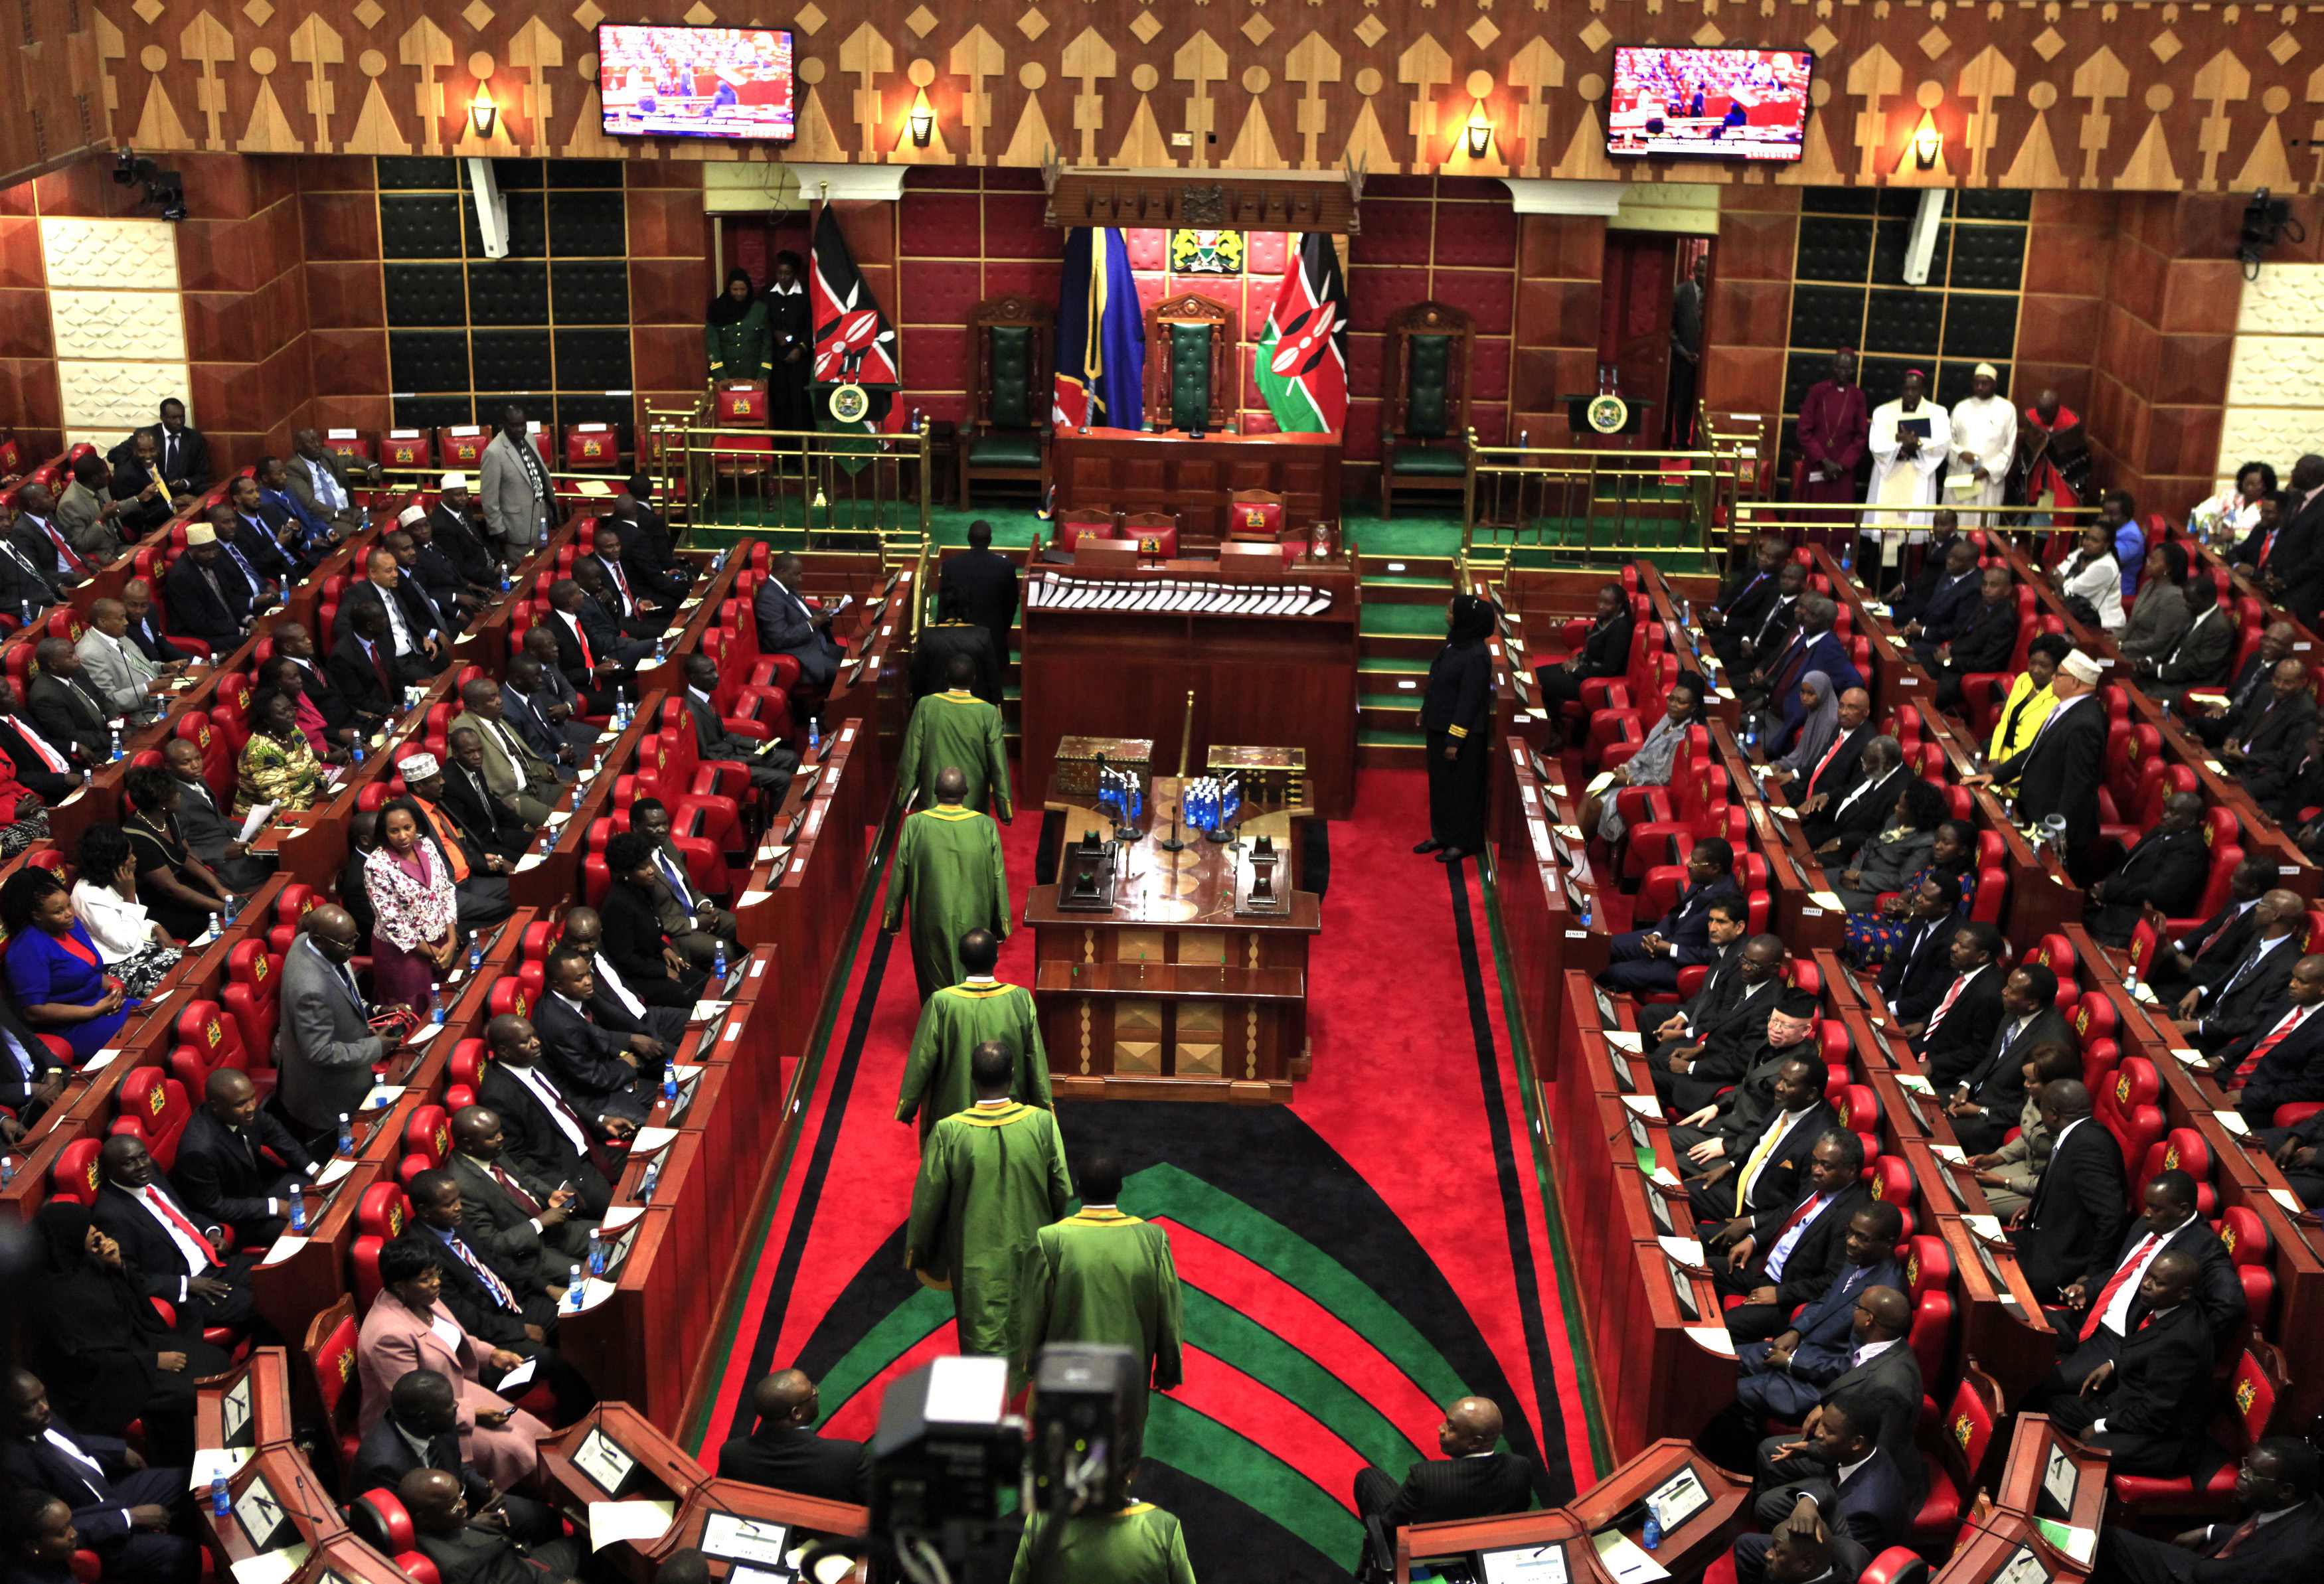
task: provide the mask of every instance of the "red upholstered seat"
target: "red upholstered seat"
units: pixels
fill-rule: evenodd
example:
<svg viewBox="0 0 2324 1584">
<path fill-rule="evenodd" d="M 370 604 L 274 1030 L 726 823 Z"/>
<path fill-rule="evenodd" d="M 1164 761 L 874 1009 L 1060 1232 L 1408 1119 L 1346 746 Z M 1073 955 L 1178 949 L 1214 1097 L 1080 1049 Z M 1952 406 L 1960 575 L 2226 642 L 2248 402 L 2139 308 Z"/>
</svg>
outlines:
<svg viewBox="0 0 2324 1584">
<path fill-rule="evenodd" d="M 193 1115 L 185 1087 L 158 1066 L 138 1066 L 123 1080 L 116 1097 L 116 1115 L 109 1131 L 114 1136 L 127 1134 L 139 1137 L 156 1164 L 165 1173 L 174 1166 L 178 1143 Z"/>
<path fill-rule="evenodd" d="M 99 1160 L 103 1140 L 96 1137 L 83 1137 L 63 1147 L 51 1170 L 49 1197 L 93 1206 L 101 1183 Z"/>
<path fill-rule="evenodd" d="M 413 1550 L 414 1532 L 410 1516 L 394 1491 L 383 1487 L 363 1493 L 346 1508 L 350 1527 L 366 1543 L 391 1556 Z"/>
<path fill-rule="evenodd" d="M 440 1167 L 448 1157 L 451 1147 L 448 1114 L 442 1104 L 428 1104 L 416 1109 L 407 1121 L 401 1143 L 402 1153 L 398 1170 L 399 1179 L 406 1188 L 420 1172 Z"/>
<path fill-rule="evenodd" d="M 567 469 L 591 471 L 613 469 L 619 464 L 619 439 L 611 424 L 600 422 L 567 425 L 563 436 L 564 462 Z"/>
<path fill-rule="evenodd" d="M 2206 1515 L 2227 1512 L 2234 1507 L 2236 1480 L 2241 1455 L 2267 1432 L 2285 1381 L 2279 1352 L 2266 1342 L 2255 1342 L 2243 1351 L 2232 1377 L 2225 1411 L 2214 1429 L 2215 1438 L 2223 1443 L 2221 1465 L 2198 1487 L 2191 1478 L 2163 1478 L 2120 1474 L 2110 1476 L 2108 1487 L 2116 1499 L 2128 1506 L 2135 1518 L 2144 1521 L 2161 1515 Z"/>
<path fill-rule="evenodd" d="M 337 1456 L 340 1469 L 351 1467 L 360 1441 L 356 1429 L 359 1389 L 356 1378 L 355 1343 L 358 1331 L 353 1297 L 342 1296 L 335 1304 L 313 1316 L 303 1340 L 302 1355 L 308 1365 L 316 1400 L 334 1432 L 324 1444 Z"/>
<path fill-rule="evenodd" d="M 390 429 L 381 437 L 378 447 L 379 458 L 384 467 L 401 469 L 429 469 L 433 464 L 434 447 L 432 437 L 426 431 L 419 429 Z"/>
<path fill-rule="evenodd" d="M 445 467 L 473 470 L 480 466 L 482 456 L 492 437 L 488 429 L 477 425 L 456 425 L 440 428 L 438 437 L 438 448 Z"/>
</svg>

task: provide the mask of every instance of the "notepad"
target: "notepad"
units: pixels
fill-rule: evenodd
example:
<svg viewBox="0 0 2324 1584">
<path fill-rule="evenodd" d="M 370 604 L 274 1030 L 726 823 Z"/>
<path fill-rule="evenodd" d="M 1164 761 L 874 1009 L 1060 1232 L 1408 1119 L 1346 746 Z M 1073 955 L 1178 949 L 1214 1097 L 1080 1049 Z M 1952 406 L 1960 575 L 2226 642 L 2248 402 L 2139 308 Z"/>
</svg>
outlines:
<svg viewBox="0 0 2324 1584">
<path fill-rule="evenodd" d="M 1668 1168 L 1656 1165 L 1649 1174 L 1649 1180 L 1662 1187 L 1674 1190 L 1682 1187 L 1679 1180 Z"/>
<path fill-rule="evenodd" d="M 429 1022 L 421 1025 L 406 1037 L 405 1044 L 413 1046 L 424 1045 L 431 1040 L 441 1031 L 442 1026 Z"/>
<path fill-rule="evenodd" d="M 731 1000 L 715 999 L 703 999 L 696 1003 L 689 1016 L 689 1022 L 699 1024 L 710 1021 L 726 1011 L 733 1004 Z"/>
<path fill-rule="evenodd" d="M 541 865 L 545 861 L 544 855 L 537 852 L 529 852 L 514 865 L 514 872 L 520 873 L 526 872 Z"/>
<path fill-rule="evenodd" d="M 1704 1265 L 1704 1251 L 1700 1240 L 1665 1235 L 1657 1239 L 1665 1253 L 1683 1265 L 1699 1267 Z"/>
<path fill-rule="evenodd" d="M 254 1448 L 200 1448 L 195 1452 L 189 1473 L 189 1490 L 206 1493 L 217 1478 L 231 1479 L 252 1457 Z"/>
<path fill-rule="evenodd" d="M 97 1052 L 78 1069 L 78 1074 L 85 1075 L 102 1070 L 123 1053 L 117 1048 L 104 1048 Z"/>
<path fill-rule="evenodd" d="M 2248 1126 L 2244 1118 L 2236 1111 L 2222 1110 L 2214 1112 L 2215 1119 L 2230 1132 L 2238 1136 L 2247 1136 L 2249 1131 Z"/>
<path fill-rule="evenodd" d="M 1811 893 L 1811 900 L 1818 906 L 1831 911 L 1844 911 L 1845 907 L 1841 899 L 1833 892 L 1827 890 L 1817 890 Z"/>
<path fill-rule="evenodd" d="M 309 1557 L 309 1547 L 304 1543 L 295 1543 L 285 1547 L 234 1561 L 230 1567 L 235 1584 L 281 1584 L 294 1575 Z"/>
<path fill-rule="evenodd" d="M 1659 1120 L 1661 1114 L 1661 1107 L 1657 1099 L 1650 1095 L 1644 1096 L 1630 1094 L 1626 1094 L 1621 1097 L 1625 1104 L 1648 1120 Z"/>
<path fill-rule="evenodd" d="M 1618 1531 L 1610 1531 L 1591 1536 L 1593 1548 L 1600 1562 L 1619 1584 L 1646 1584 L 1668 1579 L 1670 1575 L 1646 1552 Z"/>
<path fill-rule="evenodd" d="M 271 1266 L 283 1263 L 297 1254 L 309 1240 L 304 1236 L 287 1233 L 279 1237 L 264 1256 L 261 1264 Z"/>
<path fill-rule="evenodd" d="M 1726 1358 L 1733 1358 L 1737 1356 L 1734 1343 L 1729 1331 L 1723 1325 L 1686 1327 L 1688 1333 L 1707 1349 Z"/>
<path fill-rule="evenodd" d="M 1609 1028 L 1601 1031 L 1606 1043 L 1617 1049 L 1632 1054 L 1643 1053 L 1644 1043 L 1640 1035 L 1632 1031 Z"/>
<path fill-rule="evenodd" d="M 359 1111 L 366 1112 L 388 1109 L 405 1092 L 402 1085 L 375 1084 L 364 1096 L 358 1108 Z"/>
<path fill-rule="evenodd" d="M 1988 1214 L 1972 1214 L 1962 1217 L 1963 1223 L 1973 1234 L 1985 1240 L 1994 1242 L 2006 1242 L 2006 1233 L 1998 1218 Z"/>
<path fill-rule="evenodd" d="M 2087 1564 L 2093 1559 L 2097 1533 L 2094 1528 L 2061 1523 L 2045 1518 L 2036 1518 L 2037 1530 L 2049 1543 L 2079 1563 Z"/>
<path fill-rule="evenodd" d="M 327 1187 L 337 1182 L 351 1173 L 355 1165 L 351 1157 L 335 1156 L 322 1167 L 315 1181 L 318 1187 Z"/>
<path fill-rule="evenodd" d="M 665 1127 L 645 1127 L 640 1128 L 631 1141 L 631 1152 L 632 1156 L 650 1155 L 662 1149 L 678 1136 L 678 1130 Z"/>
<path fill-rule="evenodd" d="M 590 1502 L 587 1511 L 590 1543 L 593 1552 L 623 1542 L 646 1542 L 659 1539 L 667 1532 L 674 1519 L 675 1503 L 650 1499 L 607 1502 Z"/>
<path fill-rule="evenodd" d="M 2170 1054 L 2189 1067 L 2199 1067 L 2205 1064 L 2206 1058 L 2200 1051 L 2182 1047 L 2170 1047 Z"/>
<path fill-rule="evenodd" d="M 1586 784 L 1585 793 L 1590 796 L 1600 796 L 1615 784 L 1616 775 L 1611 771 L 1605 771 L 1595 776 Z"/>
</svg>

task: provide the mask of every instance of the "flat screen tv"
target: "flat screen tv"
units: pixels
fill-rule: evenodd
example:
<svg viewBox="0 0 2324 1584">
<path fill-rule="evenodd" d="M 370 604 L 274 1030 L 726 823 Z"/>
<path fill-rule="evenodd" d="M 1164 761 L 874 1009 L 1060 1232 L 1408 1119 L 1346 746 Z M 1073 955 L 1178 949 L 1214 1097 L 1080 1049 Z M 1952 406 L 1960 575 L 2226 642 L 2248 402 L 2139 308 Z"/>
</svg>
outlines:
<svg viewBox="0 0 2324 1584">
<path fill-rule="evenodd" d="M 610 134 L 683 136 L 747 140 L 791 140 L 797 132 L 794 34 L 783 29 L 602 23 L 598 30 L 599 74 L 604 130 Z"/>
<path fill-rule="evenodd" d="M 1622 45 L 1616 50 L 1608 130 L 1608 153 L 1612 156 L 1796 161 L 1802 156 L 1814 57 L 1809 51 Z"/>
</svg>

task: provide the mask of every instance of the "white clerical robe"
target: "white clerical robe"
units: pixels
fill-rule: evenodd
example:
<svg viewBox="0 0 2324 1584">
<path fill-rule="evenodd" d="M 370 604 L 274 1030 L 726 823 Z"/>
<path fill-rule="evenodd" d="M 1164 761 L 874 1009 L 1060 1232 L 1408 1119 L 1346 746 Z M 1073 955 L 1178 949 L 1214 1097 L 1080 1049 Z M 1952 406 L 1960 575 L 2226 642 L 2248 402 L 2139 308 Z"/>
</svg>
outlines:
<svg viewBox="0 0 2324 1584">
<path fill-rule="evenodd" d="M 1971 396 L 1956 404 L 1950 414 L 1952 461 L 1944 498 L 1947 504 L 1998 506 L 2002 503 L 2008 473 L 2014 458 L 2017 423 L 2015 409 L 2008 400 L 1998 395 L 1983 399 Z M 1969 529 L 1998 527 L 1998 520 L 1981 516 L 1961 525 Z M 1972 469 L 1977 465 L 1985 468 L 1986 479 L 1978 483 Z"/>
<path fill-rule="evenodd" d="M 1927 508 L 1938 500 L 1939 478 L 1950 455 L 1951 428 L 1945 409 L 1923 398 L 1915 410 L 1906 414 L 1900 398 L 1878 405 L 1872 413 L 1868 444 L 1876 462 L 1868 490 L 1868 505 L 1875 507 L 1915 507 L 1919 510 L 1867 511 L 1865 523 L 1868 530 L 1909 528 L 1916 530 L 1903 537 L 1905 543 L 1925 543 L 1931 517 Z M 1929 432 L 1912 456 L 1900 455 L 1900 422 L 1925 420 Z"/>
</svg>

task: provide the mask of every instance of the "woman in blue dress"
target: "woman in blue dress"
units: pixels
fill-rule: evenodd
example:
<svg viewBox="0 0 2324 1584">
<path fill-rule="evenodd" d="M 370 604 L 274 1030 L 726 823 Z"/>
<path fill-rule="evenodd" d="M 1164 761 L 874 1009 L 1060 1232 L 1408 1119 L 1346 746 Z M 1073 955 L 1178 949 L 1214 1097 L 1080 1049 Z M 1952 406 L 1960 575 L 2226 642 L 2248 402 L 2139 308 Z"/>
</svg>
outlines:
<svg viewBox="0 0 2324 1584">
<path fill-rule="evenodd" d="M 1976 833 L 1966 821 L 1948 819 L 1938 825 L 1928 864 L 1914 873 L 1871 910 L 1849 914 L 1846 921 L 1844 947 L 1850 960 L 1860 969 L 1872 969 L 1886 964 L 1890 952 L 1903 940 L 1909 927 L 1905 915 L 1907 901 L 1929 875 L 1942 874 L 1956 879 L 1961 889 L 1957 912 L 1964 920 L 1969 916 L 1976 889 Z"/>
<path fill-rule="evenodd" d="M 75 916 L 68 890 L 54 872 L 27 866 L 0 884 L 0 922 L 8 932 L 4 965 L 8 991 L 25 1020 L 38 1032 L 66 1039 L 78 1061 L 84 1061 L 115 1038 L 132 1012 L 144 1005 L 105 975 L 101 953 Z"/>
</svg>

